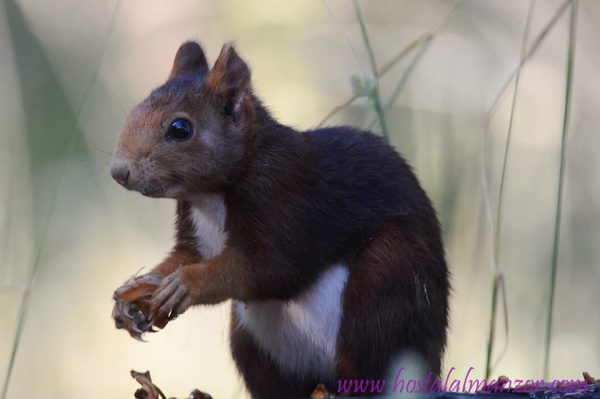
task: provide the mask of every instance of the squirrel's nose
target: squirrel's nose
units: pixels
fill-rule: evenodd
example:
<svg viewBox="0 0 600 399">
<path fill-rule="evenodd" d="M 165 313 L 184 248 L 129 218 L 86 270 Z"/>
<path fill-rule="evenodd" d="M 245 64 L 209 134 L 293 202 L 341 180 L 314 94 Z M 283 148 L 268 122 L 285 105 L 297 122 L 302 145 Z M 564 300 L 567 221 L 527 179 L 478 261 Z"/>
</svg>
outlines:
<svg viewBox="0 0 600 399">
<path fill-rule="evenodd" d="M 126 166 L 118 165 L 120 166 L 115 166 L 111 168 L 111 175 L 118 183 L 122 185 L 126 185 L 130 175 L 130 171 Z"/>
</svg>

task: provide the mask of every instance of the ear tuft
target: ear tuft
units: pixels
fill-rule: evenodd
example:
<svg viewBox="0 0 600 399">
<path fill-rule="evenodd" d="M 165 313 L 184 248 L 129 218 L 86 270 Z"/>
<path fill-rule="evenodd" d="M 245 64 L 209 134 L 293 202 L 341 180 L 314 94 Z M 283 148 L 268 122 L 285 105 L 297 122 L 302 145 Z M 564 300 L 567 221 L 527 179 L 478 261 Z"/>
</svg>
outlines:
<svg viewBox="0 0 600 399">
<path fill-rule="evenodd" d="M 182 44 L 177 51 L 169 78 L 170 79 L 186 74 L 205 74 L 208 70 L 208 64 L 204 53 L 200 45 L 197 42 L 189 41 Z"/>
<path fill-rule="evenodd" d="M 225 112 L 234 114 L 238 111 L 245 96 L 250 93 L 251 77 L 251 73 L 249 68 L 242 58 L 236 52 L 233 42 L 227 42 L 223 46 L 221 51 L 215 63 L 208 76 L 206 81 L 209 88 L 215 95 L 222 97 L 225 101 Z"/>
</svg>

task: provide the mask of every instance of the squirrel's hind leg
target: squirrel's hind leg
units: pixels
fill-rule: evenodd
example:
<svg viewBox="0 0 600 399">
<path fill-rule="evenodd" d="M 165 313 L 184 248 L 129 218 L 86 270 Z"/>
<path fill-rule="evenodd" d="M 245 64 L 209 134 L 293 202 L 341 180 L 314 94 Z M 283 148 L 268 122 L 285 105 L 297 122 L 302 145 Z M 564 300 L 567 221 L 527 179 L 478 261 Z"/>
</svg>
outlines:
<svg viewBox="0 0 600 399">
<path fill-rule="evenodd" d="M 441 359 L 445 345 L 448 320 L 448 305 L 449 279 L 437 225 L 423 223 L 421 228 L 415 229 L 414 224 L 408 225 L 408 221 L 398 220 L 388 224 L 372 237 L 368 245 L 361 252 L 354 263 L 349 276 L 343 298 L 344 310 L 337 343 L 336 357 L 337 379 L 384 379 L 397 374 L 398 370 L 391 370 L 397 361 L 408 356 L 416 356 L 421 362 L 425 377 L 430 371 L 435 378 L 440 373 Z"/>
</svg>

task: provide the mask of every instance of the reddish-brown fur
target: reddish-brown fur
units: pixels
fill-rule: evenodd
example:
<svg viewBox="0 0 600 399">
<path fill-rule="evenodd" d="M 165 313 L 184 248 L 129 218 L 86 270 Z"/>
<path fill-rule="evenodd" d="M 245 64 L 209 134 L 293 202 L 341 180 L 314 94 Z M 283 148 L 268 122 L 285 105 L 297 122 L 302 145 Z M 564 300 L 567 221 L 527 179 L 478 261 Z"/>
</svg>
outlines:
<svg viewBox="0 0 600 399">
<path fill-rule="evenodd" d="M 261 398 L 307 396 L 316 384 L 323 381 L 335 389 L 335 378 L 383 378 L 396 356 L 413 353 L 421 356 L 428 370 L 438 375 L 446 339 L 449 288 L 448 275 L 437 218 L 426 195 L 403 158 L 374 135 L 349 128 L 331 128 L 300 133 L 275 121 L 252 93 L 250 70 L 231 45 L 225 45 L 211 71 L 198 44 L 185 42 L 178 51 L 168 82 L 150 95 L 131 114 L 121 136 L 112 171 L 114 177 L 126 187 L 153 197 L 169 197 L 177 200 L 177 242 L 169 257 L 148 274 L 161 276 L 161 287 L 151 296 L 150 311 L 157 320 L 177 316 L 192 305 L 217 303 L 230 299 L 251 303 L 269 300 L 290 301 L 310 288 L 333 264 L 346 264 L 349 274 L 342 299 L 343 314 L 337 340 L 335 376 L 313 376 L 285 373 L 242 327 L 236 312 L 232 313 L 231 347 L 233 356 L 252 396 Z M 225 224 L 227 244 L 221 253 L 211 258 L 199 251 L 190 214 L 196 195 L 221 194 L 227 213 Z M 175 143 L 165 135 L 174 118 L 184 117 L 195 126 L 192 139 Z"/>
</svg>

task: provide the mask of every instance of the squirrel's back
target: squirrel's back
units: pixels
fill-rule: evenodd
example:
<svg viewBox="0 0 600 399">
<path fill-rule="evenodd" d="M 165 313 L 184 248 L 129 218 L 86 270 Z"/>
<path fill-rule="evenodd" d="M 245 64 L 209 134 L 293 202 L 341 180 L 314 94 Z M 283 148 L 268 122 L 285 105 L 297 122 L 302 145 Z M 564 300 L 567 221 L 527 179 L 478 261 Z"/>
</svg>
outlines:
<svg viewBox="0 0 600 399">
<path fill-rule="evenodd" d="M 349 248 L 359 249 L 384 224 L 400 219 L 410 220 L 415 224 L 427 228 L 433 240 L 441 240 L 437 219 L 430 202 L 411 169 L 398 153 L 374 134 L 347 127 L 336 127 L 300 132 L 282 126 L 259 133 L 264 136 L 252 155 L 241 180 L 233 184 L 229 192 L 232 230 L 240 230 L 240 240 L 246 245 L 263 240 L 285 243 L 289 240 L 294 247 L 305 246 L 321 254 L 319 258 L 326 262 L 334 261 L 351 256 Z M 251 252 L 261 249 L 248 247 Z M 305 252 L 299 251 L 299 256 L 305 256 Z"/>
</svg>

